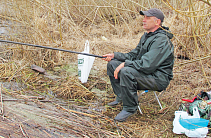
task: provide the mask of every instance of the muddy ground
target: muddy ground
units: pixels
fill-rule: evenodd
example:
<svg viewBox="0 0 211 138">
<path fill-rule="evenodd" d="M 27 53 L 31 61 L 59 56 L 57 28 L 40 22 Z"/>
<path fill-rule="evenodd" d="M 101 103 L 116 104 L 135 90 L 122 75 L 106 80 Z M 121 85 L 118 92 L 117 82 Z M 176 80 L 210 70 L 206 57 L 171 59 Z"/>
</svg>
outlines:
<svg viewBox="0 0 211 138">
<path fill-rule="evenodd" d="M 139 112 L 128 118 L 126 122 L 116 122 L 112 119 L 121 111 L 122 106 L 112 107 L 107 106 L 106 104 L 114 99 L 114 95 L 111 88 L 110 84 L 105 76 L 101 76 L 101 78 L 97 78 L 93 76 L 92 72 L 87 83 L 83 84 L 81 82 L 77 89 L 84 91 L 89 88 L 93 98 L 89 100 L 77 99 L 68 99 L 55 94 L 55 92 L 41 93 L 31 90 L 26 91 L 27 85 L 15 82 L 1 82 L 1 103 L 0 107 L 1 111 L 0 122 L 0 136 L 5 138 L 10 137 L 16 138 L 17 137 L 43 137 L 47 138 L 70 137 L 151 137 L 187 137 L 184 135 L 177 135 L 172 132 L 173 127 L 172 124 L 174 117 L 174 111 L 177 103 L 168 105 L 170 94 L 171 89 L 162 94 L 162 98 L 160 97 L 163 110 L 161 110 L 152 92 L 143 95 L 140 99 L 140 104 L 143 115 Z M 52 81 L 58 82 L 57 77 L 50 77 L 43 74 L 38 74 L 38 81 Z M 80 82 L 76 77 L 76 82 Z M 54 74 L 59 74 L 55 72 Z"/>
<path fill-rule="evenodd" d="M 60 92 L 50 91 L 45 94 L 32 89 L 27 89 L 27 85 L 25 84 L 14 82 L 1 82 L 1 98 L 0 107 L 1 111 L 0 122 L 0 136 L 5 138 L 10 137 L 44 137 L 48 138 L 66 137 L 146 137 L 150 136 L 157 137 L 166 137 L 166 135 L 172 137 L 172 123 L 174 116 L 174 112 L 171 107 L 173 105 L 166 105 L 167 99 L 162 99 L 161 103 L 165 110 L 161 110 L 157 102 L 153 93 L 147 93 L 140 98 L 140 103 L 143 114 L 139 112 L 128 118 L 126 122 L 119 123 L 114 121 L 113 119 L 121 110 L 123 106 L 111 107 L 107 106 L 106 104 L 114 99 L 114 95 L 107 77 L 102 75 L 101 78 L 97 78 L 93 75 L 98 71 L 94 69 L 91 72 L 87 83 L 83 84 L 76 78 L 74 83 L 65 84 L 61 87 L 76 87 L 78 91 L 76 92 L 87 91 L 89 88 L 88 96 L 93 97 L 92 99 L 85 99 L 81 98 L 71 99 L 59 96 Z M 47 71 L 50 75 L 40 74 L 28 68 L 31 72 L 35 72 L 36 76 L 36 80 L 33 84 L 38 86 L 37 82 L 45 82 L 58 83 L 60 77 L 57 72 L 54 73 Z M 154 133 L 142 133 L 142 130 L 152 132 Z M 158 124 L 162 127 L 155 128 Z M 168 91 L 165 95 L 169 95 Z M 64 74 L 60 72 L 59 75 Z"/>
<path fill-rule="evenodd" d="M 146 138 L 151 137 L 187 137 L 184 135 L 177 135 L 172 132 L 173 126 L 174 113 L 178 108 L 181 103 L 181 98 L 187 98 L 191 99 L 195 94 L 202 90 L 207 90 L 208 85 L 205 80 L 201 67 L 198 63 L 180 67 L 175 67 L 174 73 L 174 77 L 166 91 L 160 98 L 164 110 L 161 110 L 152 92 L 145 94 L 139 98 L 141 108 L 143 115 L 138 112 L 122 123 L 116 122 L 112 119 L 121 111 L 122 106 L 112 107 L 107 106 L 107 103 L 114 100 L 114 96 L 106 71 L 106 62 L 102 62 L 102 60 L 96 59 L 89 77 L 88 83 L 83 84 L 78 80 L 77 71 L 77 61 L 70 66 L 66 67 L 60 65 L 56 66 L 51 70 L 46 69 L 49 75 L 38 73 L 30 69 L 31 63 L 21 64 L 20 70 L 12 71 L 10 77 L 1 77 L 0 93 L 1 97 L 0 106 L 0 137 L 22 138 L 23 137 L 39 138 L 88 137 L 142 137 Z M 15 62 L 14 66 L 24 61 L 10 61 L 10 55 L 5 53 L 10 53 L 10 45 L 6 48 L 0 42 L 0 64 L 3 70 L 4 65 L 14 65 L 7 62 Z M 0 22 L 0 37 L 7 35 L 8 26 Z M 211 79 L 211 71 L 210 67 L 211 63 L 207 62 L 205 68 L 208 73 L 206 78 Z M 129 40 L 117 39 L 119 45 L 128 42 L 123 46 L 128 47 Z M 116 51 L 112 46 L 117 45 L 112 41 L 107 42 L 103 41 L 100 42 L 110 46 Z M 184 60 L 179 61 L 176 58 L 178 64 L 187 62 Z M 133 43 L 137 43 L 139 38 L 136 37 Z M 26 81 L 23 84 L 22 80 Z M 208 137 L 211 136 L 209 132 Z M 4 51 L 3 55 L 1 51 Z"/>
<path fill-rule="evenodd" d="M 42 95 L 40 96 L 36 96 L 37 94 L 32 92 L 28 92 L 27 91 L 28 95 L 22 95 L 19 93 L 13 92 L 17 90 L 17 86 L 3 83 L 1 89 L 1 98 L 2 100 L 0 110 L 1 108 L 0 127 L 0 136 L 5 138 L 10 137 L 16 138 L 29 137 L 47 137 L 45 138 L 54 137 L 95 137 L 99 134 L 99 137 L 113 137 L 117 136 L 117 133 L 108 131 L 101 129 L 99 120 L 98 119 L 106 121 L 111 121 L 111 119 L 106 117 L 100 112 L 93 114 L 94 110 L 100 111 L 100 108 L 93 109 L 93 106 L 87 107 L 78 106 L 74 101 L 67 101 L 60 99 Z M 9 87 L 14 90 L 10 92 L 4 89 Z"/>
</svg>

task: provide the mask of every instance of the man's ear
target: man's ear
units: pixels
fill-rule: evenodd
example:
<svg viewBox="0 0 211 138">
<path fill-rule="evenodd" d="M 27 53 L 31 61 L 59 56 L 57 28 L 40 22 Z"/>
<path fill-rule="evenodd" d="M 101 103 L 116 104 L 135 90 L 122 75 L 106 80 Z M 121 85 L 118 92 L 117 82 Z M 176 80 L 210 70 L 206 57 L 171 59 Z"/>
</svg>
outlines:
<svg viewBox="0 0 211 138">
<path fill-rule="evenodd" d="M 160 26 L 161 24 L 161 20 L 159 19 L 156 20 L 156 25 Z"/>
</svg>

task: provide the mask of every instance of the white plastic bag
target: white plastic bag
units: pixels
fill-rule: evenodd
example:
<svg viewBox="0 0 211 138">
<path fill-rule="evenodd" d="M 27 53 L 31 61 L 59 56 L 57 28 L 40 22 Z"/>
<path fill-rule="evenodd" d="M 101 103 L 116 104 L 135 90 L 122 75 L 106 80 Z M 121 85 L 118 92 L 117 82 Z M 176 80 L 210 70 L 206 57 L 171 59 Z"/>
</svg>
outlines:
<svg viewBox="0 0 211 138">
<path fill-rule="evenodd" d="M 95 59 L 95 57 L 88 56 L 80 54 L 78 56 L 78 73 L 79 79 L 82 83 L 86 83 L 88 79 L 89 74 L 90 72 Z M 83 53 L 89 53 L 89 41 L 87 40 L 86 39 L 85 46 Z"/>
<path fill-rule="evenodd" d="M 199 114 L 198 109 L 199 108 L 195 107 L 193 109 L 193 116 L 188 115 L 188 113 L 184 111 L 175 111 L 175 117 L 173 123 L 173 132 L 177 134 L 184 134 L 189 137 L 206 137 L 206 136 L 208 132 L 207 124 L 206 126 L 207 121 L 204 126 L 203 125 L 204 121 L 205 119 L 204 120 L 200 119 L 200 115 Z M 191 124 L 191 123 L 189 124 L 189 122 L 194 122 L 195 120 L 195 124 L 197 121 L 202 121 L 203 123 L 202 123 L 199 125 L 198 126 L 202 126 L 204 127 L 199 127 L 196 126 L 198 125 Z M 190 125 L 190 128 L 197 127 L 194 129 L 188 129 L 188 127 L 183 124 L 181 124 L 181 121 L 183 121 L 183 123 L 187 121 L 186 125 L 189 125 Z"/>
</svg>

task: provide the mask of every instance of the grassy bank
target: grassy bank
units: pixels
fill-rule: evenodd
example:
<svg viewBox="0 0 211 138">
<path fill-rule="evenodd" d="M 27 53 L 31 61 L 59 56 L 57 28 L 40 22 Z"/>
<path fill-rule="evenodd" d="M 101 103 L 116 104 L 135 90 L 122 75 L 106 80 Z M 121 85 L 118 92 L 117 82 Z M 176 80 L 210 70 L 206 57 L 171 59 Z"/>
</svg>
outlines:
<svg viewBox="0 0 211 138">
<path fill-rule="evenodd" d="M 164 94 L 161 98 L 163 106 L 167 107 L 163 113 L 158 114 L 159 107 L 156 102 L 152 100 L 153 94 L 149 94 L 140 99 L 145 116 L 138 115 L 132 118 L 130 121 L 120 125 L 122 136 L 129 137 L 172 137 L 177 136 L 172 133 L 172 123 L 174 116 L 174 111 L 178 108 L 182 98 L 192 99 L 193 96 L 202 90 L 206 91 L 210 91 L 211 69 L 210 54 L 211 44 L 211 32 L 210 17 L 211 3 L 205 0 L 153 0 L 149 1 L 143 0 L 140 1 L 124 0 L 119 1 L 109 0 L 19 0 L 1 0 L 0 17 L 0 25 L 8 31 L 0 35 L 1 39 L 41 45 L 81 52 L 84 48 L 85 41 L 89 39 L 90 45 L 90 53 L 100 55 L 116 51 L 121 52 L 127 52 L 135 48 L 138 43 L 141 36 L 144 32 L 142 25 L 142 18 L 139 14 L 139 10 L 144 10 L 155 7 L 161 9 L 165 15 L 164 26 L 169 27 L 174 36 L 172 40 L 175 47 L 175 55 L 174 78 Z M 110 100 L 108 96 L 112 97 L 112 90 L 106 74 L 106 63 L 100 59 L 96 59 L 87 84 L 81 84 L 77 78 L 77 55 L 75 54 L 49 50 L 20 45 L 6 44 L 0 44 L 0 59 L 1 81 L 14 81 L 26 84 L 28 89 L 42 93 L 46 93 L 50 90 L 56 93 L 59 97 L 79 100 L 86 105 L 91 100 L 95 100 L 100 97 L 92 90 L 95 88 L 101 91 L 106 91 L 101 96 L 103 106 Z M 44 78 L 30 69 L 31 64 L 39 65 L 51 73 L 62 78 L 53 81 L 48 78 Z M 112 118 L 120 111 L 121 107 L 113 109 L 108 108 L 103 114 Z M 117 132 L 115 127 L 107 126 L 102 128 L 111 131 Z M 17 92 L 26 94 L 25 90 Z M 102 124 L 107 124 L 107 122 L 102 122 Z"/>
</svg>

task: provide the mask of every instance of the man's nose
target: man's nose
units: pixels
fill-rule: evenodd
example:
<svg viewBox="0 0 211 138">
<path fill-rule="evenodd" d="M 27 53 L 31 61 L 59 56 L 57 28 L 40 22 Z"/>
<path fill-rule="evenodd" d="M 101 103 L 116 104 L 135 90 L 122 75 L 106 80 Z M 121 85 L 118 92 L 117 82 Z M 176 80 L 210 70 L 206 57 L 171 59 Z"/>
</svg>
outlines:
<svg viewBox="0 0 211 138">
<path fill-rule="evenodd" d="M 144 17 L 143 20 L 144 23 L 146 21 L 146 17 Z"/>
</svg>

